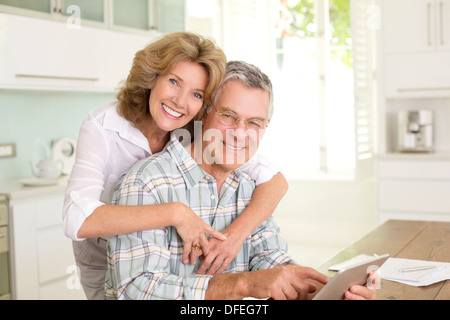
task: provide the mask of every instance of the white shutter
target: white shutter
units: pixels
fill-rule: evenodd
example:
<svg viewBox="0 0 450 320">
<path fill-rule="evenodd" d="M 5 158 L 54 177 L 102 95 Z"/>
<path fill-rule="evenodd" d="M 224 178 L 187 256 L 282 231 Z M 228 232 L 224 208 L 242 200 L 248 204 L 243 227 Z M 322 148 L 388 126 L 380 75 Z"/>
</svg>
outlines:
<svg viewBox="0 0 450 320">
<path fill-rule="evenodd" d="M 355 175 L 357 179 L 363 179 L 372 178 L 374 174 L 373 156 L 374 156 L 376 124 L 375 118 L 377 101 L 376 86 L 376 33 L 379 28 L 379 6 L 375 6 L 375 0 L 351 0 L 351 16 L 352 32 L 353 54 L 353 62 L 355 86 L 355 116 L 356 162 Z"/>
<path fill-rule="evenodd" d="M 269 38 L 272 27 L 269 17 L 269 0 L 222 0 L 223 18 L 223 48 L 227 56 L 228 60 L 242 60 L 253 64 L 266 71 L 270 65 L 270 52 L 274 44 L 270 43 Z"/>
</svg>

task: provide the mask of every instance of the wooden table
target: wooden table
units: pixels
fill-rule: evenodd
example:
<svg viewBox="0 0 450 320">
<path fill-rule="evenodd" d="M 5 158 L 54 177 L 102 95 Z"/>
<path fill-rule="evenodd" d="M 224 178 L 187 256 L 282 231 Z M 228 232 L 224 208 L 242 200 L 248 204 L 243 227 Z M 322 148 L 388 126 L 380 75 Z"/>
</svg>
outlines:
<svg viewBox="0 0 450 320">
<path fill-rule="evenodd" d="M 336 273 L 328 271 L 328 267 L 334 264 L 350 259 L 359 254 L 367 254 L 371 255 L 375 253 L 379 255 L 387 253 L 393 257 L 435 261 L 446 262 L 450 262 L 450 222 L 410 221 L 390 220 L 368 234 L 323 264 L 317 269 L 331 277 Z M 450 300 L 450 280 L 444 281 L 425 287 L 415 287 L 385 280 L 381 280 L 381 287 L 377 292 L 377 300 Z"/>
</svg>

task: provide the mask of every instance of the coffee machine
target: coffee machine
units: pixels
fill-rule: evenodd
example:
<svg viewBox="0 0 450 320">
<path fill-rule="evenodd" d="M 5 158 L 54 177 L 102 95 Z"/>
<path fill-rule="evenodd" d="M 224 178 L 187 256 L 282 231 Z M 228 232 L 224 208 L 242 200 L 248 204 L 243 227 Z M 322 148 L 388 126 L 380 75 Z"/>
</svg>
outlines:
<svg viewBox="0 0 450 320">
<path fill-rule="evenodd" d="M 429 110 L 408 110 L 398 112 L 398 152 L 432 152 L 434 149 L 433 126 L 433 113 Z"/>
</svg>

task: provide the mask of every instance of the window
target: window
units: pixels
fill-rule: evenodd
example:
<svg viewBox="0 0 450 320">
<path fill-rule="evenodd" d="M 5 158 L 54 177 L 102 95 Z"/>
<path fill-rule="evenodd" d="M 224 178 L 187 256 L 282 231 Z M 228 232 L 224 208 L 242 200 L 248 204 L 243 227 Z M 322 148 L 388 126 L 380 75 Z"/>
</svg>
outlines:
<svg viewBox="0 0 450 320">
<path fill-rule="evenodd" d="M 277 33 L 275 43 L 276 47 L 277 67 L 273 79 L 276 92 L 276 115 L 272 129 L 278 133 L 283 131 L 291 138 L 278 142 L 278 146 L 289 150 L 289 156 L 282 155 L 274 161 L 283 165 L 283 169 L 289 177 L 300 178 L 313 174 L 335 172 L 348 172 L 355 167 L 354 113 L 353 102 L 353 80 L 349 0 L 279 0 L 279 16 L 276 26 Z"/>
<path fill-rule="evenodd" d="M 372 117 L 374 105 L 372 51 L 373 45 L 370 41 L 374 30 L 366 27 L 372 0 L 248 0 L 242 1 L 224 0 L 224 3 L 233 4 L 233 10 L 225 10 L 224 22 L 229 21 L 229 28 L 224 24 L 224 48 L 229 58 L 246 60 L 258 66 L 270 76 L 274 85 L 275 97 L 275 113 L 259 152 L 278 165 L 287 177 L 293 179 L 324 177 L 354 177 L 363 159 L 371 159 L 373 140 L 372 135 L 374 122 Z M 259 26 L 258 31 L 245 34 L 244 30 L 251 30 L 246 25 Z M 270 43 L 272 48 L 265 48 L 264 43 Z"/>
</svg>

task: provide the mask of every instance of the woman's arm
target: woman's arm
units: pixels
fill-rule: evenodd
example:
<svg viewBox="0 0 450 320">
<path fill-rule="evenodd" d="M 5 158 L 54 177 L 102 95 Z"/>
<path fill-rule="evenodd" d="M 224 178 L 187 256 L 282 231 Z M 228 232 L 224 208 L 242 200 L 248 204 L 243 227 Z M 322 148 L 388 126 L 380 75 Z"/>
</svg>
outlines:
<svg viewBox="0 0 450 320">
<path fill-rule="evenodd" d="M 174 202 L 174 203 L 157 204 L 133 206 L 121 205 L 103 205 L 97 208 L 84 222 L 78 232 L 77 237 L 81 239 L 85 238 L 100 237 L 107 237 L 135 232 L 145 230 L 157 229 L 173 225 L 184 242 L 184 251 L 183 255 L 186 259 L 195 241 L 199 239 L 204 251 L 209 252 L 209 244 L 204 234 L 206 233 L 217 239 L 221 240 L 225 239 L 224 235 L 207 224 L 193 212 L 190 208 L 183 204 Z"/>
<path fill-rule="evenodd" d="M 240 250 L 245 239 L 265 220 L 272 215 L 276 208 L 288 189 L 288 184 L 283 174 L 278 173 L 270 180 L 257 186 L 253 194 L 251 202 L 247 207 L 231 225 L 221 232 L 228 238 L 224 241 L 217 241 L 210 239 L 211 250 L 209 254 L 205 256 L 204 262 L 197 272 L 203 275 L 207 270 L 207 274 L 213 274 L 222 273 Z"/>
</svg>

